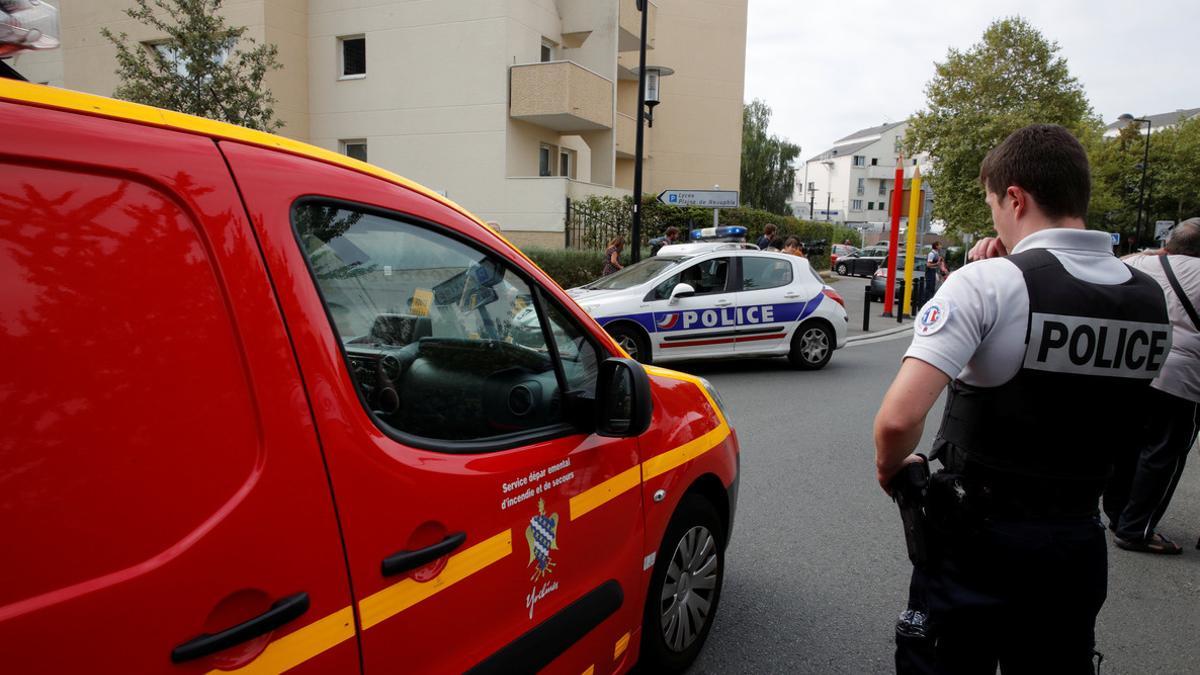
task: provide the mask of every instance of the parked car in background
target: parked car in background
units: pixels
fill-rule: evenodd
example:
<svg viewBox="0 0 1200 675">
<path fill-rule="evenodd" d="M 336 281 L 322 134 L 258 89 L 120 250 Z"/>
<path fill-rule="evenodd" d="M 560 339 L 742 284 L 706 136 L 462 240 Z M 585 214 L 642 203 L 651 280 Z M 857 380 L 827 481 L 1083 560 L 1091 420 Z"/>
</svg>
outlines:
<svg viewBox="0 0 1200 675">
<path fill-rule="evenodd" d="M 883 302 L 887 279 L 887 266 L 879 266 L 871 276 L 871 296 L 873 301 Z M 916 283 L 914 290 L 914 298 L 920 298 L 923 286 L 926 265 L 926 261 L 920 257 L 915 257 L 914 262 L 913 278 Z M 900 290 L 901 286 L 900 282 L 904 275 L 904 256 L 902 250 L 899 258 L 900 262 L 896 269 L 896 281 L 894 285 L 894 299 L 901 299 Z"/>
<path fill-rule="evenodd" d="M 831 268 L 835 267 L 839 258 L 845 257 L 859 251 L 859 248 L 851 245 L 843 244 L 836 244 L 832 246 L 831 255 Z"/>
<path fill-rule="evenodd" d="M 870 276 L 882 265 L 888 254 L 888 245 L 884 243 L 866 247 L 839 258 L 833 266 L 834 271 L 841 276 Z"/>
</svg>

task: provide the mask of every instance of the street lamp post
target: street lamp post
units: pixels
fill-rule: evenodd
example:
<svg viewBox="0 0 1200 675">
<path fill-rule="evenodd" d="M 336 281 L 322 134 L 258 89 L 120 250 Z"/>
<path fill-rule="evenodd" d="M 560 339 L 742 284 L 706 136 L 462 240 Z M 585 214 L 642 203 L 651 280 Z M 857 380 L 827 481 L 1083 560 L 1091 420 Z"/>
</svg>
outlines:
<svg viewBox="0 0 1200 675">
<path fill-rule="evenodd" d="M 1137 219 L 1135 224 L 1137 244 L 1141 246 L 1143 212 L 1145 207 L 1145 194 L 1147 178 L 1148 156 L 1152 126 L 1151 120 L 1144 118 L 1134 118 L 1129 112 L 1121 115 L 1118 119 L 1129 124 L 1135 122 L 1144 122 L 1147 126 L 1144 145 L 1144 158 L 1142 164 L 1142 174 L 1139 189 L 1139 195 Z"/>
<path fill-rule="evenodd" d="M 644 128 L 646 120 L 653 127 L 653 109 L 660 101 L 660 78 L 673 74 L 673 69 L 657 66 L 646 67 L 648 8 L 649 0 L 637 0 L 637 7 L 641 14 L 638 77 L 638 97 L 634 169 L 633 206 L 631 229 L 631 262 L 640 261 L 641 246 L 642 185 L 643 169 Z"/>
</svg>

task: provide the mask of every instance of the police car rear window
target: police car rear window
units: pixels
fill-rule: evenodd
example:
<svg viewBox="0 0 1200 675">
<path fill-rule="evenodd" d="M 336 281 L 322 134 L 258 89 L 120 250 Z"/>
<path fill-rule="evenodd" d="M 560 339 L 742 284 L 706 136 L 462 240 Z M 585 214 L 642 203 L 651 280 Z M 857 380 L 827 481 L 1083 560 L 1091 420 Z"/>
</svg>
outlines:
<svg viewBox="0 0 1200 675">
<path fill-rule="evenodd" d="M 596 290 L 621 290 L 637 286 L 652 279 L 662 272 L 672 267 L 680 262 L 681 258 L 663 257 L 656 256 L 628 266 L 618 272 L 598 279 L 586 285 L 585 288 Z"/>
</svg>

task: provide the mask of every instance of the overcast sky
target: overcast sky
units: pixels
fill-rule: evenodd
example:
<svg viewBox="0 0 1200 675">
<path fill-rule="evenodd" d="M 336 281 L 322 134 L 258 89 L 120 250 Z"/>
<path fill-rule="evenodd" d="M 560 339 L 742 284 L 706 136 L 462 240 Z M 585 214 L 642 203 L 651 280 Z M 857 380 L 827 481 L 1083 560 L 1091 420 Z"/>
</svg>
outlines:
<svg viewBox="0 0 1200 675">
<path fill-rule="evenodd" d="M 975 0 L 942 0 L 920 3 L 868 0 L 749 0 L 745 97 L 764 99 L 773 110 L 771 131 L 801 146 L 804 160 L 829 148 L 833 141 L 858 129 L 901 119 L 924 106 L 924 85 L 934 76 L 934 61 L 944 61 L 949 47 L 965 50 L 979 41 L 987 25 L 999 17 L 1019 15 L 1030 21 L 1047 39 L 1058 43 L 1073 75 L 1081 81 L 1093 109 L 1108 123 L 1126 111 L 1138 116 L 1200 106 L 1200 0 L 1143 0 L 1124 2 L 1109 0 L 1012 0 L 998 3 Z"/>
</svg>

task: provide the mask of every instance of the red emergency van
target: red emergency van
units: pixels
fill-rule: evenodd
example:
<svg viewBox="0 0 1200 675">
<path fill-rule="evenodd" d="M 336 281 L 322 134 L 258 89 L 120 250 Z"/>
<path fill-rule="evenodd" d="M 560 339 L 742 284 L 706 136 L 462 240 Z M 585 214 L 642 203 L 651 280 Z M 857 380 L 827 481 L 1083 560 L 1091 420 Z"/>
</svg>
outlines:
<svg viewBox="0 0 1200 675">
<path fill-rule="evenodd" d="M 626 671 L 640 659 L 651 672 L 684 669 L 702 648 L 718 606 L 738 483 L 739 445 L 715 391 L 702 379 L 633 362 L 552 280 L 499 234 L 450 201 L 377 167 L 284 138 L 149 107 L 4 79 L 0 84 L 0 464 L 0 670 L 11 673 L 350 673 L 605 673 Z"/>
</svg>

